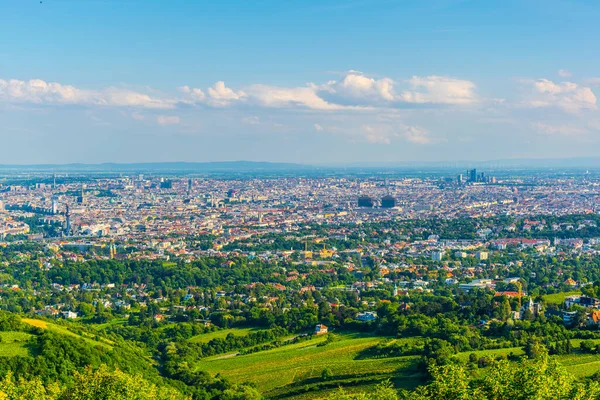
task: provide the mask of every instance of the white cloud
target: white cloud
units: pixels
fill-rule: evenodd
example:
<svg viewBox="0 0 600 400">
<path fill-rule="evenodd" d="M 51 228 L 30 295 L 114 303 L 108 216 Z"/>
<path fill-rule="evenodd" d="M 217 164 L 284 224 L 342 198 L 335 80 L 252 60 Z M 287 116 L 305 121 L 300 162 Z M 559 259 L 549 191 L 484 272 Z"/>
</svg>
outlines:
<svg viewBox="0 0 600 400">
<path fill-rule="evenodd" d="M 427 130 L 419 126 L 398 125 L 400 126 L 381 124 L 364 124 L 360 127 L 360 131 L 365 140 L 370 143 L 379 144 L 391 144 L 392 140 L 399 138 L 402 138 L 410 143 L 422 145 L 431 144 L 437 142 L 437 141 L 430 137 Z"/>
<path fill-rule="evenodd" d="M 214 105 L 223 106 L 229 105 L 232 101 L 239 100 L 247 96 L 243 91 L 236 92 L 230 88 L 226 87 L 224 81 L 217 81 L 213 86 L 208 89 L 208 93 L 210 100 Z"/>
<path fill-rule="evenodd" d="M 590 86 L 600 86 L 600 77 L 593 77 L 585 80 L 585 83 Z"/>
<path fill-rule="evenodd" d="M 400 103 L 435 104 L 471 104 L 479 101 L 475 91 L 476 85 L 470 81 L 438 76 L 414 77 L 406 82 L 412 90 L 405 90 L 399 96 L 395 91 L 396 81 L 386 77 L 378 79 L 369 77 L 361 72 L 351 70 L 346 73 L 341 81 L 331 81 L 320 85 L 309 83 L 303 87 L 285 87 L 260 84 L 254 84 L 237 91 L 226 87 L 222 80 L 207 90 L 207 95 L 201 90 L 184 86 L 178 89 L 187 96 L 183 102 L 194 103 L 202 103 L 215 106 L 230 106 L 236 101 L 243 101 L 248 104 L 271 108 L 303 108 L 332 111 L 341 110 L 371 110 L 377 107 L 394 108 Z"/>
<path fill-rule="evenodd" d="M 382 105 L 392 107 L 400 103 L 425 104 L 448 104 L 461 105 L 475 103 L 479 101 L 475 91 L 476 85 L 471 81 L 439 76 L 432 76 L 422 77 L 414 76 L 403 84 L 410 86 L 397 95 L 395 88 L 399 84 L 390 78 L 375 79 L 366 76 L 362 73 L 357 71 L 349 71 L 340 82 L 331 81 L 319 87 L 319 95 L 325 98 L 341 104 L 368 105 Z"/>
<path fill-rule="evenodd" d="M 228 106 L 237 101 L 242 101 L 247 98 L 247 94 L 243 90 L 236 91 L 226 86 L 223 81 L 218 81 L 212 86 L 207 89 L 207 95 L 201 88 L 192 88 L 188 86 L 179 87 L 178 90 L 185 95 L 184 99 L 182 100 L 184 103 L 193 104 L 199 103 L 217 107 L 223 107 Z"/>
<path fill-rule="evenodd" d="M 180 118 L 177 116 L 172 116 L 159 115 L 156 119 L 157 123 L 162 126 L 175 125 L 180 123 Z"/>
<path fill-rule="evenodd" d="M 324 128 L 319 124 L 314 124 L 314 126 L 315 130 L 319 132 L 324 130 Z"/>
<path fill-rule="evenodd" d="M 539 79 L 535 81 L 530 81 L 533 87 L 534 91 L 531 98 L 524 102 L 526 105 L 537 108 L 542 107 L 557 107 L 571 113 L 576 113 L 582 110 L 596 109 L 596 104 L 597 100 L 595 95 L 589 87 L 584 87 L 572 82 L 564 82 L 558 83 L 545 79 Z"/>
<path fill-rule="evenodd" d="M 546 79 L 539 79 L 533 83 L 536 90 L 540 93 L 548 93 L 552 94 L 567 93 L 577 89 L 577 84 L 569 82 L 558 83 L 558 84 Z"/>
<path fill-rule="evenodd" d="M 476 85 L 471 81 L 439 76 L 434 76 L 422 77 L 414 76 L 407 82 L 412 86 L 412 90 L 403 92 L 399 97 L 402 101 L 409 103 L 459 104 L 471 104 L 479 101 L 475 92 Z"/>
<path fill-rule="evenodd" d="M 560 125 L 555 125 L 539 122 L 533 124 L 534 128 L 538 131 L 544 133 L 548 135 L 557 136 L 565 136 L 569 137 L 580 136 L 585 134 L 588 132 L 584 129 L 573 126 L 567 125 L 558 124 Z"/>
<path fill-rule="evenodd" d="M 180 104 L 197 105 L 202 104 L 215 107 L 227 107 L 239 103 L 269 108 L 304 108 L 314 110 L 334 111 L 343 110 L 371 110 L 379 108 L 395 108 L 399 103 L 468 104 L 477 101 L 474 84 L 469 81 L 437 76 L 415 77 L 405 82 L 411 86 L 411 90 L 405 90 L 399 96 L 395 91 L 396 81 L 386 77 L 375 79 L 357 71 L 348 71 L 339 82 L 331 81 L 321 85 L 310 83 L 302 87 L 285 87 L 256 84 L 240 89 L 228 88 L 222 80 L 205 90 L 184 85 L 177 89 L 181 96 L 158 96 L 118 87 L 112 87 L 96 90 L 88 90 L 58 83 L 50 83 L 37 79 L 28 81 L 12 80 L 0 80 L 0 101 L 12 103 L 27 103 L 61 105 L 74 104 L 78 105 L 124 107 L 152 109 L 174 109 Z"/>
<path fill-rule="evenodd" d="M 98 101 L 97 94 L 90 91 L 81 90 L 69 85 L 64 85 L 57 83 L 48 83 L 39 79 L 33 79 L 28 81 L 24 81 L 12 79 L 7 81 L 0 79 L 0 99 L 7 101 L 21 102 L 40 103 L 74 104 L 81 103 L 94 102 Z"/>
<path fill-rule="evenodd" d="M 338 110 L 352 108 L 341 105 L 329 103 L 317 94 L 317 89 L 315 86 L 288 88 L 264 85 L 252 85 L 247 91 L 252 101 L 262 106 L 267 107 L 281 108 L 288 107 L 302 107 L 317 110 Z"/>
<path fill-rule="evenodd" d="M 174 107 L 174 101 L 155 98 L 145 94 L 123 89 L 115 88 L 109 88 L 104 90 L 100 96 L 101 99 L 99 104 L 114 106 L 137 107 L 156 109 L 166 109 Z"/>
<path fill-rule="evenodd" d="M 421 127 L 415 126 L 405 126 L 404 129 L 404 135 L 407 141 L 416 144 L 430 144 L 434 142 L 431 137 L 428 136 L 429 132 Z"/>
<path fill-rule="evenodd" d="M 391 138 L 397 136 L 397 134 L 391 130 L 391 127 L 385 125 L 381 126 L 365 125 L 367 124 L 361 126 L 361 131 L 363 135 L 367 142 L 375 144 L 391 144 Z"/>
<path fill-rule="evenodd" d="M 339 82 L 331 81 L 319 89 L 327 93 L 336 95 L 338 98 L 355 100 L 361 103 L 393 102 L 395 99 L 395 95 L 393 91 L 394 81 L 389 78 L 375 79 L 367 77 L 357 71 L 349 71 L 343 79 Z"/>
<path fill-rule="evenodd" d="M 561 69 L 559 70 L 558 71 L 558 75 L 561 77 L 571 77 L 572 75 L 573 74 L 569 71 L 565 69 Z"/>
<path fill-rule="evenodd" d="M 54 82 L 49 83 L 39 79 L 33 79 L 28 81 L 14 80 L 0 80 L 0 101 L 19 103 L 50 104 L 61 105 L 89 105 L 123 107 L 132 107 L 166 109 L 174 107 L 174 100 L 161 99 L 126 89 L 116 88 L 107 88 L 97 91 L 81 89 L 75 87 Z"/>
<path fill-rule="evenodd" d="M 197 101 L 202 101 L 206 98 L 205 94 L 201 89 L 195 88 L 191 88 L 188 86 L 183 86 L 178 88 L 178 90 L 188 95 L 192 100 Z"/>
</svg>

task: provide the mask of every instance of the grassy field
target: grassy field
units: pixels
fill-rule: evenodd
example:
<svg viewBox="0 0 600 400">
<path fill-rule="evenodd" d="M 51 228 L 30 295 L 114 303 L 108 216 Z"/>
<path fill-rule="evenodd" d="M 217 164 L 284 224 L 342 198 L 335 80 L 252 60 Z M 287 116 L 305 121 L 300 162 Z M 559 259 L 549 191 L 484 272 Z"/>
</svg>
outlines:
<svg viewBox="0 0 600 400">
<path fill-rule="evenodd" d="M 324 336 L 270 350 L 241 356 L 231 354 L 214 356 L 199 361 L 196 365 L 197 369 L 224 376 L 234 382 L 254 382 L 259 390 L 268 398 L 278 399 L 310 399 L 323 396 L 342 387 L 349 392 L 368 390 L 380 382 L 389 379 L 399 388 L 411 388 L 421 383 L 421 375 L 414 369 L 418 356 L 408 357 L 372 358 L 364 357 L 365 350 L 387 338 L 345 333 L 340 335 L 340 340 L 324 346 L 317 345 L 326 341 Z M 579 378 L 589 376 L 600 371 L 600 355 L 591 355 L 575 353 L 567 356 L 556 356 L 558 360 L 570 373 Z M 468 362 L 470 354 L 475 354 L 477 358 L 488 356 L 492 357 L 513 355 L 520 356 L 525 354 L 521 347 L 463 352 L 455 356 L 462 362 Z M 327 382 L 320 378 L 324 369 L 331 371 L 333 378 Z M 415 342 L 421 338 L 408 338 L 404 339 L 392 339 L 390 343 L 397 341 Z M 575 350 L 579 347 L 581 340 L 571 340 Z M 235 333 L 235 329 L 223 333 Z"/>
<path fill-rule="evenodd" d="M 399 386 L 409 387 L 418 384 L 419 380 L 410 377 L 416 357 L 402 357 L 371 359 L 356 359 L 360 352 L 382 341 L 382 337 L 372 337 L 355 334 L 344 334 L 340 340 L 324 346 L 316 346 L 326 341 L 325 336 L 271 350 L 240 356 L 216 356 L 198 361 L 197 368 L 213 374 L 220 374 L 235 382 L 253 381 L 261 391 L 270 398 L 282 397 L 291 391 L 303 392 L 306 386 L 319 384 L 319 390 L 322 390 L 321 374 L 324 369 L 329 369 L 335 377 L 326 384 L 332 388 L 340 386 L 367 385 L 393 378 Z M 304 394 L 301 398 L 307 398 Z"/>
<path fill-rule="evenodd" d="M 503 356 L 507 356 L 512 353 L 516 356 L 524 355 L 524 350 L 520 347 L 512 347 L 514 348 L 493 349 L 487 350 L 471 351 L 458 353 L 456 356 L 461 362 L 468 362 L 470 354 L 475 354 L 478 359 L 482 357 L 488 356 L 492 357 Z"/>
<path fill-rule="evenodd" d="M 245 336 L 252 332 L 259 331 L 259 329 L 253 328 L 232 328 L 230 329 L 223 329 L 195 336 L 189 339 L 191 342 L 200 343 L 206 343 L 213 339 L 218 338 L 224 338 L 231 333 L 236 336 Z"/>
<path fill-rule="evenodd" d="M 65 327 L 57 324 L 36 319 L 25 318 L 21 321 L 28 324 L 42 329 L 46 329 L 52 332 L 71 336 L 79 338 L 84 340 L 90 344 L 94 346 L 100 346 L 112 349 L 111 343 L 107 340 L 99 341 L 93 339 L 91 334 L 87 335 L 80 335 L 69 330 Z"/>
<path fill-rule="evenodd" d="M 28 347 L 27 342 L 32 336 L 32 335 L 22 332 L 0 332 L 0 356 L 10 357 L 19 356 L 26 356 L 30 354 Z"/>
<path fill-rule="evenodd" d="M 588 377 L 600 371 L 600 354 L 582 354 L 574 353 L 567 355 L 557 356 L 558 361 L 566 368 L 568 372 L 579 378 L 584 377 Z"/>
<path fill-rule="evenodd" d="M 117 325 L 122 325 L 126 323 L 128 319 L 124 318 L 115 318 L 106 323 L 100 324 L 96 324 L 92 325 L 95 330 L 99 331 L 105 329 L 110 326 Z"/>
<path fill-rule="evenodd" d="M 579 291 L 571 291 L 567 292 L 563 292 L 546 295 L 542 296 L 543 299 L 546 304 L 562 304 L 567 296 L 575 295 L 579 295 L 582 293 Z"/>
<path fill-rule="evenodd" d="M 578 378 L 588 377 L 600 371 L 600 354 L 587 354 L 579 353 L 578 349 L 583 339 L 572 339 L 571 342 L 575 352 L 567 355 L 553 356 L 550 357 L 556 358 L 560 364 L 566 368 L 568 372 Z M 478 358 L 486 356 L 490 356 L 494 357 L 500 355 L 506 356 L 512 353 L 517 356 L 523 356 L 524 352 L 521 347 L 490 350 L 486 350 L 460 353 L 455 356 L 462 362 L 467 362 L 471 353 L 474 353 Z M 600 344 L 600 338 L 592 341 L 597 344 Z"/>
</svg>

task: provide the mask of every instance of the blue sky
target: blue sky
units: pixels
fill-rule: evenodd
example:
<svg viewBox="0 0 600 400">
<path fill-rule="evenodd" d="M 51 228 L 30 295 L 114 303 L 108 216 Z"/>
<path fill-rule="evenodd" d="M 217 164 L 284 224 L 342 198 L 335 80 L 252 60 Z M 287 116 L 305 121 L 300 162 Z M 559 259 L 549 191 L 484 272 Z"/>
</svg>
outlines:
<svg viewBox="0 0 600 400">
<path fill-rule="evenodd" d="M 521 158 L 596 156 L 600 133 L 600 115 L 596 97 L 600 90 L 600 3 L 592 0 L 499 1 L 421 0 L 252 1 L 64 0 L 0 0 L 0 141 L 7 150 L 0 153 L 0 163 L 262 160 L 312 163 L 479 160 Z"/>
</svg>

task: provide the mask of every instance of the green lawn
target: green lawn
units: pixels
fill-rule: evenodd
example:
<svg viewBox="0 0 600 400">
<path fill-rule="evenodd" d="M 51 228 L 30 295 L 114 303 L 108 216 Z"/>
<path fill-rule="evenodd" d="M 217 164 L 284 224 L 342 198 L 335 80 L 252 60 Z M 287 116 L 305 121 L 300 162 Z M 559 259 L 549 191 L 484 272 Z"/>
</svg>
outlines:
<svg viewBox="0 0 600 400">
<path fill-rule="evenodd" d="M 414 375 L 414 371 L 409 371 L 417 357 L 401 357 L 370 359 L 356 359 L 360 352 L 385 339 L 380 337 L 372 337 L 356 334 L 341 336 L 341 340 L 320 347 L 316 345 L 325 341 L 325 336 L 274 349 L 242 356 L 214 356 L 197 362 L 197 368 L 213 374 L 220 374 L 235 382 L 251 381 L 255 383 L 261 392 L 270 397 L 275 397 L 289 390 L 300 390 L 307 385 L 322 384 L 320 377 L 323 370 L 327 368 L 333 373 L 334 379 L 326 384 L 332 387 L 361 384 L 360 379 L 364 380 L 365 385 L 404 375 L 405 381 L 399 384 L 406 387 L 419 383 L 419 379 L 409 379 L 411 374 Z"/>
<path fill-rule="evenodd" d="M 188 339 L 192 342 L 201 343 L 206 343 L 213 339 L 218 338 L 224 338 L 230 333 L 236 336 L 245 336 L 252 332 L 258 331 L 261 329 L 251 328 L 233 328 L 229 329 L 223 329 L 219 330 L 198 335 Z"/>
<path fill-rule="evenodd" d="M 237 356 L 233 354 L 219 355 L 200 360 L 196 364 L 197 369 L 224 376 L 233 382 L 254 382 L 262 393 L 269 398 L 304 399 L 322 398 L 324 394 L 332 392 L 343 386 L 348 392 L 369 390 L 378 383 L 390 379 L 396 387 L 411 388 L 421 383 L 421 376 L 414 368 L 419 356 L 407 357 L 371 358 L 358 357 L 365 350 L 388 338 L 345 333 L 340 335 L 340 340 L 321 347 L 316 346 L 325 341 L 327 337 L 320 337 L 287 346 L 242 356 Z M 600 371 L 600 355 L 575 354 L 555 357 L 572 374 L 578 378 L 588 376 Z M 518 356 L 525 355 L 521 347 L 462 352 L 455 356 L 462 362 L 467 362 L 471 353 L 475 354 L 478 358 L 486 356 L 492 357 L 513 355 Z M 333 379 L 329 381 L 322 381 L 321 374 L 324 369 L 332 371 Z M 391 339 L 390 344 L 397 340 L 414 342 L 421 338 L 408 338 L 404 339 Z M 573 347 L 577 348 L 582 340 L 572 340 Z"/>
<path fill-rule="evenodd" d="M 570 291 L 568 292 L 563 292 L 546 295 L 542 296 L 543 299 L 545 303 L 550 304 L 562 304 L 567 296 L 575 295 L 579 295 L 582 293 L 579 291 Z"/>
<path fill-rule="evenodd" d="M 580 353 L 576 352 L 567 355 L 551 356 L 552 358 L 556 358 L 559 363 L 566 368 L 566 370 L 577 378 L 588 377 L 600 371 L 600 354 L 584 354 Z M 501 349 L 464 352 L 457 354 L 457 358 L 462 362 L 467 362 L 471 353 L 475 353 L 478 358 L 488 355 L 488 356 L 507 355 L 511 353 L 520 356 L 525 354 L 521 347 Z M 577 349 L 583 340 L 581 339 L 572 339 L 571 341 L 573 348 Z M 600 338 L 592 341 L 599 345 Z"/>
<path fill-rule="evenodd" d="M 600 355 L 596 354 L 582 354 L 575 353 L 567 355 L 557 356 L 558 361 L 566 368 L 569 373 L 573 374 L 576 378 L 588 377 L 600 371 Z"/>
<path fill-rule="evenodd" d="M 112 350 L 111 342 L 107 340 L 99 341 L 93 339 L 93 335 L 89 334 L 80 335 L 69 330 L 64 326 L 42 320 L 25 318 L 21 320 L 23 322 L 36 327 L 43 329 L 47 329 L 52 332 L 71 336 L 79 338 L 84 340 L 90 344 L 94 346 L 101 346 Z"/>
<path fill-rule="evenodd" d="M 32 335 L 22 332 L 0 332 L 0 356 L 10 357 L 19 356 L 25 356 L 29 355 L 29 350 L 27 346 L 27 342 Z"/>
<path fill-rule="evenodd" d="M 94 329 L 99 331 L 104 329 L 110 326 L 117 325 L 122 325 L 126 323 L 128 319 L 124 318 L 115 318 L 106 323 L 92 325 Z"/>
<path fill-rule="evenodd" d="M 517 356 L 525 355 L 522 347 L 513 347 L 511 348 L 494 349 L 486 350 L 470 351 L 458 353 L 456 356 L 461 362 L 468 362 L 470 354 L 475 354 L 478 359 L 487 356 L 495 357 L 500 356 L 507 356 L 511 353 Z"/>
</svg>

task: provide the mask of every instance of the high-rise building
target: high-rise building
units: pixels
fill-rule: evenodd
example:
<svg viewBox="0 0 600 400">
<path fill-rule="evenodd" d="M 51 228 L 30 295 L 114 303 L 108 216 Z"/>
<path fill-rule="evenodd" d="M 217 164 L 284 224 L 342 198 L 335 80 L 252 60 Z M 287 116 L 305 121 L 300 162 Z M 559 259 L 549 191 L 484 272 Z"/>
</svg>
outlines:
<svg viewBox="0 0 600 400">
<path fill-rule="evenodd" d="M 192 191 L 193 187 L 193 179 L 189 178 L 191 179 L 188 179 L 188 186 L 187 190 L 189 194 Z"/>
<path fill-rule="evenodd" d="M 77 203 L 82 204 L 85 202 L 85 198 L 84 191 L 85 187 L 83 184 L 81 188 L 81 192 L 80 196 L 77 197 Z"/>
<path fill-rule="evenodd" d="M 160 183 L 160 188 L 163 189 L 172 189 L 173 185 L 171 180 L 162 180 Z"/>
<path fill-rule="evenodd" d="M 55 196 L 52 197 L 51 213 L 55 215 L 58 213 L 58 198 Z"/>
<path fill-rule="evenodd" d="M 477 173 L 476 169 L 472 169 L 468 171 L 469 181 L 472 182 L 477 182 Z"/>
<path fill-rule="evenodd" d="M 358 200 L 358 207 L 373 208 L 374 206 L 374 201 L 371 197 L 367 196 L 360 196 Z"/>
<path fill-rule="evenodd" d="M 391 195 L 385 195 L 381 200 L 381 207 L 384 208 L 392 208 L 396 206 L 396 199 Z"/>
</svg>

